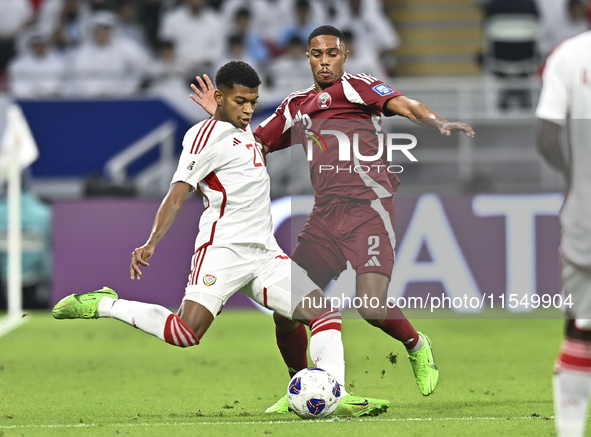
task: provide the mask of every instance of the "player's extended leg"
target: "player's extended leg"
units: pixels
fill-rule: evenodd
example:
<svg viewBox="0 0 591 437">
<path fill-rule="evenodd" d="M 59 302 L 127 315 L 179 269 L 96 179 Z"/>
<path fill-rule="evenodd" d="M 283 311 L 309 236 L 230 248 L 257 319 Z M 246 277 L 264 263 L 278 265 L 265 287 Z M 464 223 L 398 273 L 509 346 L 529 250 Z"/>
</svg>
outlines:
<svg viewBox="0 0 591 437">
<path fill-rule="evenodd" d="M 339 310 L 331 307 L 326 297 L 309 278 L 304 270 L 292 261 L 277 257 L 268 264 L 249 288 L 243 291 L 284 317 L 293 319 L 309 325 L 311 334 L 310 341 L 310 354 L 316 367 L 322 368 L 333 374 L 341 387 L 342 396 L 335 414 L 349 416 L 377 415 L 387 410 L 390 401 L 354 396 L 347 393 L 344 387 L 345 381 L 345 368 L 343 347 L 341 337 L 342 318 Z M 265 412 L 287 413 L 289 409 L 287 394 Z M 284 276 L 279 280 L 277 272 Z"/>
<path fill-rule="evenodd" d="M 293 319 L 305 324 L 309 326 L 311 335 L 310 340 L 310 354 L 315 366 L 328 371 L 333 375 L 342 387 L 344 393 L 344 387 L 345 373 L 344 354 L 341 336 L 342 317 L 338 309 L 327 307 L 325 300 L 325 295 L 319 290 L 315 290 L 296 306 L 293 315 Z"/>
<path fill-rule="evenodd" d="M 555 422 L 559 437 L 580 437 L 584 435 L 588 406 L 591 395 L 591 320 L 578 320 L 576 325 L 572 318 L 566 321 L 566 336 L 563 342 L 555 364 L 554 389 L 554 401 L 556 417 Z"/>
<path fill-rule="evenodd" d="M 200 339 L 210 326 L 213 320 L 212 314 L 205 308 L 195 302 L 183 302 L 179 315 L 173 313 L 166 308 L 158 305 L 120 299 L 112 289 L 105 287 L 103 289 L 90 293 L 69 295 L 56 304 L 52 312 L 53 317 L 57 319 L 72 319 L 79 318 L 86 319 L 104 317 L 115 318 L 171 344 L 182 347 L 186 347 L 199 344 Z"/>
<path fill-rule="evenodd" d="M 385 333 L 401 342 L 405 345 L 419 391 L 425 396 L 431 395 L 437 386 L 439 373 L 433 355 L 429 338 L 423 334 L 416 331 L 397 305 L 390 308 L 387 304 L 387 291 L 390 279 L 382 274 L 374 273 L 364 273 L 358 275 L 356 281 L 356 295 L 362 298 L 365 305 L 361 306 L 358 310 L 362 317 L 371 324 L 382 329 Z"/>
<path fill-rule="evenodd" d="M 309 294 L 296 306 L 292 318 L 304 324 L 309 325 L 311 335 L 309 351 L 315 367 L 321 368 L 331 373 L 336 379 L 341 387 L 342 397 L 334 414 L 338 416 L 376 416 L 386 411 L 389 406 L 389 400 L 362 397 L 351 395 L 345 389 L 345 370 L 344 353 L 341 335 L 342 318 L 339 310 L 330 307 L 324 294 L 319 290 L 314 290 Z M 288 412 L 287 395 L 277 402 L 282 408 L 269 409 L 265 412 Z M 292 283 L 292 287 L 298 286 Z M 294 295 L 298 295 L 297 290 Z"/>
<path fill-rule="evenodd" d="M 562 273 L 562 278 L 565 295 L 572 300 L 572 305 L 565 309 L 570 319 L 566 321 L 566 334 L 559 353 L 555 363 L 554 392 L 555 422 L 559 437 L 571 436 L 576 437 L 583 436 L 586 422 L 588 405 L 591 395 L 591 273 L 572 264 L 563 258 Z"/>
<path fill-rule="evenodd" d="M 308 365 L 307 353 L 308 343 L 307 333 L 304 326 L 298 322 L 282 316 L 274 311 L 273 316 L 276 328 L 276 338 L 278 347 L 291 377 L 300 370 L 305 369 Z M 324 289 L 328 285 L 335 275 L 335 273 L 324 259 L 314 248 L 311 244 L 304 240 L 300 240 L 296 246 L 291 256 L 292 260 L 306 271 L 309 277 L 320 289 Z"/>
</svg>

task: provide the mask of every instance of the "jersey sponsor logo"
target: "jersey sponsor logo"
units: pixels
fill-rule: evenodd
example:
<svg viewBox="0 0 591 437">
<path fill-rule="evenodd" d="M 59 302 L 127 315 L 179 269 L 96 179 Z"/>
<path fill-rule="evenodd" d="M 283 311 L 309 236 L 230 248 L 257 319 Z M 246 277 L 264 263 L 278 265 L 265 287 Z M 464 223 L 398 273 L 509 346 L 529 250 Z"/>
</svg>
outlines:
<svg viewBox="0 0 591 437">
<path fill-rule="evenodd" d="M 390 94 L 396 92 L 387 85 L 383 83 L 376 85 L 371 89 L 381 96 L 389 95 Z"/>
<path fill-rule="evenodd" d="M 233 146 L 235 146 L 241 143 L 238 139 L 234 138 L 233 141 Z"/>
<path fill-rule="evenodd" d="M 187 167 L 187 170 L 192 171 L 194 167 L 195 163 L 195 161 L 191 161 Z"/>
<path fill-rule="evenodd" d="M 216 281 L 217 280 L 216 276 L 208 274 L 206 274 L 205 276 L 204 274 L 203 280 L 204 284 L 208 287 L 213 285 Z"/>
<path fill-rule="evenodd" d="M 329 93 L 325 92 L 323 92 L 318 96 L 317 101 L 318 107 L 321 109 L 325 109 L 329 108 L 332 102 L 332 98 Z"/>
</svg>

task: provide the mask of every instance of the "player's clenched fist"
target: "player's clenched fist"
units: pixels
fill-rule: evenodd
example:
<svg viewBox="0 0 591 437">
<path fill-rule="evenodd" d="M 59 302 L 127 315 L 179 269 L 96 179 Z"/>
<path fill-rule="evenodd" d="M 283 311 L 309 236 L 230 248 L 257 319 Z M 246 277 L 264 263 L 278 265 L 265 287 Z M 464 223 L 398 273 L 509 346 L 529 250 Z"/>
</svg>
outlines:
<svg viewBox="0 0 591 437">
<path fill-rule="evenodd" d="M 144 246 L 135 249 L 132 254 L 132 258 L 130 268 L 130 276 L 132 280 L 136 279 L 140 280 L 142 273 L 139 266 L 149 266 L 149 263 L 146 261 L 153 255 L 155 247 L 150 244 L 145 244 Z"/>
</svg>

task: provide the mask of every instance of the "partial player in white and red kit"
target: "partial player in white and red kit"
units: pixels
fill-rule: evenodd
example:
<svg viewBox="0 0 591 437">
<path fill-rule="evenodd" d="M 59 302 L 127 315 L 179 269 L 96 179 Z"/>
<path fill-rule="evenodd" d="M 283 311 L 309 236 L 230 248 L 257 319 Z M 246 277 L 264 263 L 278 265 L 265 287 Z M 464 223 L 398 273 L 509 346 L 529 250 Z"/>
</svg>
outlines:
<svg viewBox="0 0 591 437">
<path fill-rule="evenodd" d="M 311 181 L 316 191 L 314 207 L 291 258 L 305 270 L 313 281 L 323 289 L 345 268 L 348 259 L 356 271 L 356 294 L 366 302 L 379 301 L 378 305 L 362 306 L 358 310 L 367 321 L 403 343 L 407 349 L 419 389 L 423 395 L 430 395 L 437 385 L 438 373 L 428 339 L 415 330 L 398 307 L 388 308 L 386 297 L 394 260 L 394 195 L 398 185 L 398 179 L 378 147 L 381 114 L 404 116 L 421 125 L 438 129 L 445 136 L 458 129 L 471 137 L 475 134 L 467 124 L 449 122 L 421 103 L 407 98 L 377 79 L 365 74 L 351 75 L 345 73 L 344 66 L 348 55 L 342 33 L 332 26 L 321 26 L 312 32 L 308 39 L 308 59 L 312 69 L 315 86 L 289 95 L 272 116 L 259 125 L 254 132 L 268 152 L 307 142 L 310 137 L 324 145 L 323 149 L 313 148 L 310 166 Z M 275 313 L 277 343 L 291 374 L 307 366 L 306 350 L 307 340 L 304 327 Z M 193 88 L 197 95 L 192 98 L 211 113 L 211 90 L 208 84 L 198 79 L 202 89 Z M 267 412 L 287 412 L 284 397 Z"/>
<path fill-rule="evenodd" d="M 201 216 L 189 278 L 178 315 L 159 305 L 120 299 L 113 290 L 106 288 L 96 292 L 65 297 L 54 307 L 53 316 L 59 319 L 112 317 L 134 326 L 171 344 L 182 347 L 197 345 L 230 296 L 240 290 L 257 302 L 289 319 L 293 318 L 310 326 L 311 334 L 310 352 L 317 366 L 332 373 L 344 390 L 344 357 L 341 339 L 341 316 L 338 309 L 328 308 L 323 294 L 307 275 L 284 254 L 274 238 L 269 195 L 270 184 L 264 160 L 249 126 L 258 98 L 259 76 L 247 63 L 234 61 L 222 66 L 216 76 L 217 89 L 215 93 L 216 109 L 214 116 L 190 128 L 183 139 L 183 151 L 169 191 L 158 210 L 150 236 L 144 245 L 134 250 L 130 270 L 131 279 L 141 279 L 141 266 L 147 266 L 156 246 L 170 227 L 189 192 L 198 189 L 203 195 L 207 208 Z M 355 415 L 380 414 L 388 408 L 389 401 L 355 397 L 342 390 L 343 396 L 336 414 Z M 317 304 L 306 305 L 306 297 Z"/>
<path fill-rule="evenodd" d="M 540 150 L 546 161 L 564 174 L 569 186 L 560 215 L 562 230 L 560 253 L 562 261 L 562 275 L 565 302 L 570 302 L 567 308 L 566 336 L 555 364 L 554 395 L 557 431 L 560 437 L 583 437 L 591 391 L 591 172 L 589 168 L 591 157 L 591 32 L 586 32 L 564 42 L 549 56 L 544 70 L 542 91 L 536 114 L 541 119 L 539 141 Z M 561 129 L 568 129 L 569 160 L 563 154 L 560 144 Z"/>
</svg>

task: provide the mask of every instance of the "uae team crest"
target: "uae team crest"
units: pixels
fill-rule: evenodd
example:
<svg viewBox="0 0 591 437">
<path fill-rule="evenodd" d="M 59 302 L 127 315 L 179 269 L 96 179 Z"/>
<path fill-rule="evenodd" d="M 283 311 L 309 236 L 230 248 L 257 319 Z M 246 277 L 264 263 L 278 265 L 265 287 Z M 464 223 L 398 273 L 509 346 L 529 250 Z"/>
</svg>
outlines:
<svg viewBox="0 0 591 437">
<path fill-rule="evenodd" d="M 213 285 L 216 281 L 216 276 L 208 274 L 206 274 L 205 276 L 204 274 L 203 280 L 204 284 L 208 287 Z"/>
<path fill-rule="evenodd" d="M 320 109 L 326 109 L 331 106 L 332 100 L 332 99 L 329 93 L 325 92 L 323 92 L 323 93 L 319 95 L 317 99 L 317 103 Z"/>
</svg>

